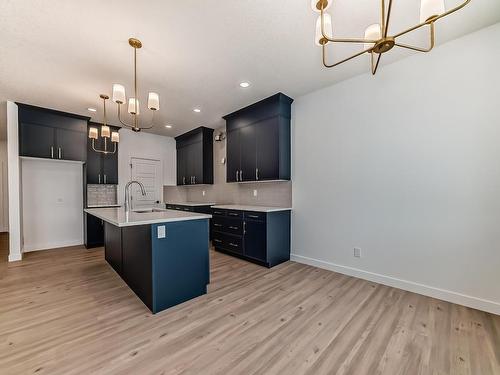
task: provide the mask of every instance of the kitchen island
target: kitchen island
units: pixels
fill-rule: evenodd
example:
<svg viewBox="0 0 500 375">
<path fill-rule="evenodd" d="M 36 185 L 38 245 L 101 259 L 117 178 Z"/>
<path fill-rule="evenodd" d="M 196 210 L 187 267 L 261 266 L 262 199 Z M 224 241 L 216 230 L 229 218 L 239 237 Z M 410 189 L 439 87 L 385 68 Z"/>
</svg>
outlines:
<svg viewBox="0 0 500 375">
<path fill-rule="evenodd" d="M 127 213 L 121 208 L 100 208 L 84 209 L 86 213 L 94 216 L 104 221 L 105 258 L 108 263 L 152 312 L 156 313 L 206 293 L 209 280 L 209 221 L 211 215 L 155 208 L 133 210 Z"/>
</svg>

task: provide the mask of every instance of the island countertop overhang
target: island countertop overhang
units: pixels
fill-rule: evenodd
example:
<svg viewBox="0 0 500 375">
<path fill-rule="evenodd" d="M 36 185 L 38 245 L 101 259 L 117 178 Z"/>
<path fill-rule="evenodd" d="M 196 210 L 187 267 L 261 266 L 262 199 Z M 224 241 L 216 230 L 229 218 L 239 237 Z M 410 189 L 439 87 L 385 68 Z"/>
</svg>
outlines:
<svg viewBox="0 0 500 375">
<path fill-rule="evenodd" d="M 94 208 L 84 209 L 85 212 L 113 225 L 120 227 L 154 224 L 183 221 L 209 219 L 213 216 L 207 214 L 201 214 L 197 213 L 155 208 L 153 212 L 138 212 L 146 210 L 137 209 L 130 211 L 127 215 L 123 207 L 114 207 L 110 208 Z"/>
</svg>

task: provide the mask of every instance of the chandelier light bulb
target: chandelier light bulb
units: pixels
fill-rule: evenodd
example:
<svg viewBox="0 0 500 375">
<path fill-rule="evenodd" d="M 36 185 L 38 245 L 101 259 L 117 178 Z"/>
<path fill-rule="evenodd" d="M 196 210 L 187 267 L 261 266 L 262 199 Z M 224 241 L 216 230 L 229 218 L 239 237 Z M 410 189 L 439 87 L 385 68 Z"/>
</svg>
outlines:
<svg viewBox="0 0 500 375">
<path fill-rule="evenodd" d="M 98 139 L 98 129 L 94 127 L 90 127 L 89 130 L 89 138 L 92 139 Z"/>
<path fill-rule="evenodd" d="M 112 132 L 111 135 L 111 141 L 117 143 L 119 143 L 119 133 L 117 132 Z"/>
<path fill-rule="evenodd" d="M 126 98 L 125 89 L 123 85 L 119 84 L 113 84 L 113 86 L 112 93 L 113 91 L 112 98 L 113 102 L 117 103 L 118 104 L 122 104 L 126 102 Z"/>
<path fill-rule="evenodd" d="M 381 37 L 381 28 L 380 24 L 376 23 L 378 24 L 373 24 L 367 27 L 364 35 L 366 40 L 379 40 Z M 364 43 L 364 49 L 368 49 L 372 47 L 373 47 L 374 43 Z"/>
<path fill-rule="evenodd" d="M 159 110 L 159 96 L 157 93 L 151 92 L 150 92 L 148 96 L 148 108 L 151 110 Z"/>
<path fill-rule="evenodd" d="M 138 115 L 140 114 L 140 110 L 139 101 L 134 98 L 130 98 L 129 101 L 128 108 L 128 112 L 133 115 Z"/>
<path fill-rule="evenodd" d="M 445 12 L 445 7 L 444 0 L 421 0 L 420 15 L 420 21 L 421 23 L 425 22 L 429 19 L 442 14 Z"/>
<path fill-rule="evenodd" d="M 324 24 L 324 31 L 326 36 L 330 38 L 333 38 L 333 30 L 332 19 L 330 15 L 331 14 L 325 13 L 323 14 Z M 317 20 L 316 25 L 315 40 L 314 41 L 317 46 L 322 46 L 322 42 L 324 42 L 323 44 L 327 42 L 328 41 L 324 39 L 321 28 L 321 15 L 320 15 Z"/>
<path fill-rule="evenodd" d="M 110 130 L 109 126 L 103 125 L 101 127 L 101 137 L 108 138 L 110 137 Z"/>
</svg>

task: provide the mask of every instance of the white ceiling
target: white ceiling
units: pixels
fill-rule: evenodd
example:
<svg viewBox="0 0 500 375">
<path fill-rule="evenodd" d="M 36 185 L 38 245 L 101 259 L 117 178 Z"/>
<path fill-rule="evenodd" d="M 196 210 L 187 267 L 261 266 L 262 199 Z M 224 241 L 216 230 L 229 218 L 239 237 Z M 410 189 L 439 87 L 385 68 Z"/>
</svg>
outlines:
<svg viewBox="0 0 500 375">
<path fill-rule="evenodd" d="M 369 69 L 368 56 L 362 56 L 355 61 L 334 69 L 323 69 L 320 60 L 320 50 L 313 43 L 316 14 L 311 11 L 310 0 L 151 0 L 147 1 L 115 0 L 1 0 L 0 6 L 0 103 L 8 99 L 90 116 L 87 107 L 99 108 L 93 119 L 99 121 L 102 114 L 98 94 L 111 93 L 112 83 L 124 83 L 130 95 L 132 88 L 132 49 L 127 42 L 130 35 L 141 39 L 144 45 L 138 56 L 140 99 L 144 107 L 148 90 L 159 92 L 161 100 L 161 107 L 153 132 L 174 136 L 201 125 L 215 127 L 223 124 L 221 116 L 280 91 L 293 97 L 299 96 L 353 76 L 366 73 Z M 500 21 L 500 0 L 473 0 L 465 9 L 437 23 L 437 44 L 441 43 Z M 336 36 L 362 36 L 367 25 L 379 21 L 379 0 L 337 0 L 332 9 Z M 395 0 L 390 31 L 395 32 L 417 23 L 419 18 L 419 0 Z M 382 65 L 407 56 L 412 52 L 391 50 L 383 59 Z M 360 48 L 344 46 L 334 50 L 337 59 Z M 409 41 L 425 44 L 426 35 L 417 32 Z M 115 104 L 110 102 L 110 123 L 117 124 Z M 251 82 L 251 88 L 241 89 L 238 83 L 245 80 Z M 458 4 L 460 0 L 447 0 L 447 9 Z M 196 107 L 203 109 L 199 115 L 191 110 Z M 165 129 L 164 124 L 173 124 L 172 130 Z M 146 121 L 150 115 L 143 110 Z"/>
</svg>

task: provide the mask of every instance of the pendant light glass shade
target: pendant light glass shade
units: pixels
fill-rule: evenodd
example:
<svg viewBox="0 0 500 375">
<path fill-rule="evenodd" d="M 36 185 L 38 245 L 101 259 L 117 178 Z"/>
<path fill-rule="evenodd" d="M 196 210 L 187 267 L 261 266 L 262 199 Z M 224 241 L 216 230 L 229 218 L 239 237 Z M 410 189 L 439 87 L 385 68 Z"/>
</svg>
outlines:
<svg viewBox="0 0 500 375">
<path fill-rule="evenodd" d="M 93 127 L 89 128 L 89 135 L 88 135 L 90 139 L 98 139 L 98 129 Z"/>
<path fill-rule="evenodd" d="M 332 38 L 333 38 L 333 27 L 332 20 L 331 16 L 327 13 L 323 13 L 324 23 L 324 32 L 327 37 Z M 319 16 L 316 23 L 316 28 L 315 39 L 314 41 L 317 46 L 322 46 L 321 40 L 324 39 L 321 28 L 321 16 Z"/>
<path fill-rule="evenodd" d="M 381 28 L 380 24 L 373 24 L 369 26 L 368 26 L 365 31 L 365 39 L 372 40 L 377 40 L 381 39 Z M 368 49 L 374 46 L 374 43 L 364 43 L 364 49 Z"/>
<path fill-rule="evenodd" d="M 420 23 L 426 22 L 430 18 L 441 15 L 441 14 L 445 13 L 445 7 L 444 0 L 421 0 L 420 15 Z"/>
<path fill-rule="evenodd" d="M 139 100 L 137 100 L 134 98 L 130 98 L 129 101 L 128 108 L 128 112 L 131 114 L 135 115 L 139 115 L 140 113 Z"/>
<path fill-rule="evenodd" d="M 119 143 L 119 133 L 117 132 L 112 132 L 111 135 L 111 141 L 114 142 Z"/>
<path fill-rule="evenodd" d="M 126 102 L 126 100 L 125 89 L 123 85 L 117 84 L 113 84 L 113 91 L 112 98 L 113 102 L 120 104 L 122 104 Z"/>
<path fill-rule="evenodd" d="M 157 93 L 151 92 L 150 92 L 148 96 L 148 108 L 151 110 L 159 110 L 159 96 Z"/>
<path fill-rule="evenodd" d="M 110 130 L 109 126 L 103 125 L 101 127 L 101 137 L 109 138 L 110 136 Z"/>
<path fill-rule="evenodd" d="M 311 7 L 313 11 L 320 13 L 320 9 L 318 9 L 318 3 L 321 1 L 325 1 L 323 0 L 311 0 Z M 326 11 L 331 5 L 333 1 L 334 0 L 330 0 L 326 5 L 323 9 Z"/>
</svg>

